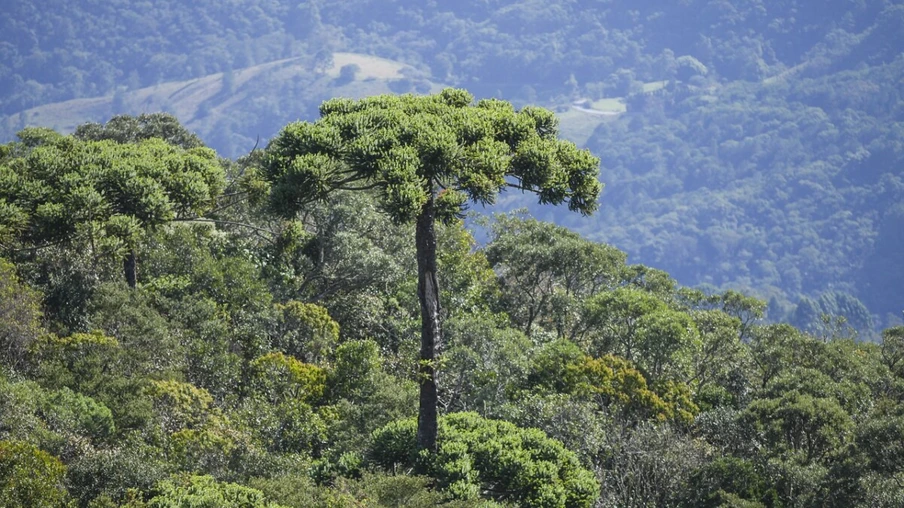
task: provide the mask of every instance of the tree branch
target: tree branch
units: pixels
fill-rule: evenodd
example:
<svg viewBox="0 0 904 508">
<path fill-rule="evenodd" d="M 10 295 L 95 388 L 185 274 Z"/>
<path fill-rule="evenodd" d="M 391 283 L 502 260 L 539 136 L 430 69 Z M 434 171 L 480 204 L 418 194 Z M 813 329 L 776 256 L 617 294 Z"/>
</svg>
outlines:
<svg viewBox="0 0 904 508">
<path fill-rule="evenodd" d="M 367 190 L 375 188 L 382 186 L 381 182 L 376 182 L 374 183 L 357 187 L 348 187 L 341 185 L 335 187 L 335 189 L 342 190 L 351 190 L 355 191 L 360 190 Z"/>
<path fill-rule="evenodd" d="M 230 225 L 242 227 L 258 232 L 267 234 L 268 235 L 273 235 L 272 231 L 249 224 L 240 222 L 224 220 L 201 218 L 176 218 L 171 222 L 205 222 L 209 223 Z"/>
</svg>

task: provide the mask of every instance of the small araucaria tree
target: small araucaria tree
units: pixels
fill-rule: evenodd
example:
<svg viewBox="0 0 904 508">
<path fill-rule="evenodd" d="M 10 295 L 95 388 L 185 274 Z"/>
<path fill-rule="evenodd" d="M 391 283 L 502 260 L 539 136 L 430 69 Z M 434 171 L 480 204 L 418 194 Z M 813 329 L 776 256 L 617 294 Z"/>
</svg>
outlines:
<svg viewBox="0 0 904 508">
<path fill-rule="evenodd" d="M 0 146 L 0 249 L 13 251 L 62 244 L 75 247 L 77 241 L 84 241 L 95 260 L 103 253 L 113 253 L 123 260 L 123 275 L 130 287 L 137 285 L 136 251 L 140 239 L 146 232 L 173 220 L 195 218 L 212 208 L 226 185 L 224 169 L 213 150 L 199 145 L 200 141 L 181 127 L 174 117 L 166 115 L 144 115 L 136 119 L 117 117 L 106 126 L 91 124 L 77 130 L 76 135 L 64 136 L 48 129 L 28 128 L 19 133 L 20 142 Z M 178 144 L 172 144 L 158 136 L 163 136 Z"/>
<path fill-rule="evenodd" d="M 335 99 L 324 102 L 320 108 L 321 118 L 314 123 L 298 122 L 286 126 L 268 146 L 264 166 L 265 176 L 271 183 L 271 206 L 281 213 L 292 216 L 305 204 L 325 198 L 332 190 L 377 190 L 386 212 L 396 223 L 415 223 L 419 297 L 422 321 L 419 372 L 420 395 L 417 440 L 418 449 L 435 450 L 437 429 L 437 389 L 435 379 L 435 347 L 441 338 L 439 290 L 437 283 L 435 222 L 459 218 L 469 202 L 491 204 L 504 186 L 536 193 L 541 203 L 559 204 L 567 201 L 569 209 L 585 214 L 594 212 L 602 186 L 598 180 L 599 160 L 586 150 L 580 150 L 572 143 L 557 139 L 557 119 L 549 110 L 528 106 L 517 112 L 509 102 L 494 99 L 477 101 L 465 90 L 447 89 L 438 94 L 426 96 L 378 96 L 359 100 Z"/>
</svg>

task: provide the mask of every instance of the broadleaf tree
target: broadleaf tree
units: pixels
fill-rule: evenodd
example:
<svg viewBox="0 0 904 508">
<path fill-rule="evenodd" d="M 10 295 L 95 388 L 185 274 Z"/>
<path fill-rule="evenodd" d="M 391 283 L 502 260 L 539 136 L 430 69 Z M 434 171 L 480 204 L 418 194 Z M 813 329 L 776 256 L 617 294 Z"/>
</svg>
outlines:
<svg viewBox="0 0 904 508">
<path fill-rule="evenodd" d="M 557 119 L 550 110 L 528 106 L 518 111 L 507 101 L 488 99 L 475 102 L 471 94 L 461 89 L 447 89 L 429 96 L 385 95 L 356 100 L 340 98 L 326 101 L 320 107 L 321 118 L 314 122 L 296 122 L 287 126 L 269 143 L 263 169 L 265 178 L 271 183 L 271 204 L 274 210 L 291 217 L 310 202 L 323 199 L 333 191 L 344 189 L 376 191 L 386 213 L 397 223 L 414 223 L 418 274 L 418 294 L 421 312 L 421 343 L 418 376 L 420 391 L 417 448 L 435 451 L 437 427 L 437 389 L 435 379 L 436 346 L 441 340 L 439 288 L 437 282 L 436 221 L 446 222 L 461 216 L 469 203 L 491 204 L 504 187 L 538 194 L 540 204 L 567 204 L 570 210 L 590 215 L 596 208 L 602 186 L 598 180 L 599 160 L 589 152 L 557 138 Z"/>
</svg>

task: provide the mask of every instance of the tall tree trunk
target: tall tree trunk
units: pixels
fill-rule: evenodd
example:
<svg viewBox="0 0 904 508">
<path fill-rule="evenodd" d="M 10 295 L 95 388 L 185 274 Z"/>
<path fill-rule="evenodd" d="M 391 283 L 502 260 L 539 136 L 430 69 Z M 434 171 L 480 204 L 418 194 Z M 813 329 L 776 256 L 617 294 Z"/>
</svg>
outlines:
<svg viewBox="0 0 904 508">
<path fill-rule="evenodd" d="M 441 338 L 440 319 L 439 289 L 437 281 L 435 215 L 434 201 L 432 194 L 417 218 L 416 229 L 416 246 L 418 270 L 418 294 L 421 311 L 421 339 L 420 360 L 418 370 L 418 380 L 420 388 L 417 438 L 417 449 L 436 451 L 437 427 L 437 387 L 435 377 L 435 349 Z"/>
<path fill-rule="evenodd" d="M 131 248 L 123 261 L 123 266 L 125 278 L 127 283 L 130 288 L 135 288 L 137 284 L 137 262 L 135 249 Z"/>
</svg>

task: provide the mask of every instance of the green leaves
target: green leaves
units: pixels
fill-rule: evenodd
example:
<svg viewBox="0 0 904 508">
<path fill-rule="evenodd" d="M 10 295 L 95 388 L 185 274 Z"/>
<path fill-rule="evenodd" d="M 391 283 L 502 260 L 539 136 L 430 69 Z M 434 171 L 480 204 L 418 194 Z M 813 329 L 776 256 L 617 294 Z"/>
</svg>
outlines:
<svg viewBox="0 0 904 508">
<path fill-rule="evenodd" d="M 63 485 L 63 478 L 66 469 L 60 460 L 28 443 L 15 441 L 0 441 L 0 505 L 11 508 L 50 508 L 65 505 L 68 495 Z"/>
<path fill-rule="evenodd" d="M 494 498 L 499 501 L 546 508 L 589 507 L 598 494 L 599 486 L 591 472 L 581 467 L 575 454 L 539 430 L 520 428 L 508 422 L 485 419 L 474 413 L 454 413 L 440 419 L 438 454 L 413 455 L 416 426 L 415 420 L 404 420 L 391 423 L 375 432 L 369 455 L 372 462 L 390 470 L 399 465 L 409 467 L 416 461 L 422 462 L 443 489 L 458 499 L 475 499 L 482 494 Z"/>
<path fill-rule="evenodd" d="M 275 308 L 279 314 L 277 319 L 278 325 L 273 334 L 273 344 L 278 350 L 298 358 L 306 359 L 310 362 L 319 361 L 332 352 L 339 338 L 339 325 L 330 316 L 325 308 L 315 304 L 290 301 L 285 304 L 277 304 Z"/>
<path fill-rule="evenodd" d="M 788 451 L 799 454 L 803 464 L 818 459 L 850 440 L 853 423 L 850 417 L 833 398 L 815 397 L 792 390 L 775 399 L 762 399 L 752 402 L 746 411 L 751 419 L 763 433 L 774 451 Z"/>
<path fill-rule="evenodd" d="M 66 388 L 62 389 L 52 393 L 47 396 L 42 408 L 43 415 L 50 427 L 66 435 L 80 435 L 87 436 L 96 441 L 102 441 L 112 436 L 115 428 L 112 414 L 109 408 L 90 397 L 78 393 Z"/>
<path fill-rule="evenodd" d="M 143 229 L 155 227 L 178 216 L 195 216 L 210 208 L 225 186 L 225 176 L 214 151 L 201 147 L 184 149 L 157 139 L 122 144 L 109 141 L 86 141 L 58 136 L 24 137 L 19 156 L 5 160 L 0 167 L 0 235 L 12 236 L 25 245 L 90 239 L 94 248 L 105 237 L 115 238 L 127 246 L 134 247 Z"/>
<path fill-rule="evenodd" d="M 507 311 L 514 322 L 528 334 L 532 334 L 532 328 L 538 324 L 565 336 L 575 338 L 586 332 L 586 325 L 575 320 L 581 299 L 587 298 L 605 289 L 610 289 L 618 283 L 624 268 L 625 254 L 610 246 L 585 240 L 575 233 L 561 227 L 515 216 L 497 215 L 492 226 L 492 241 L 486 248 L 487 258 L 500 277 Z"/>
<path fill-rule="evenodd" d="M 149 501 L 148 508 L 179 508 L 202 507 L 241 508 L 279 508 L 279 505 L 267 501 L 263 493 L 258 490 L 233 483 L 219 483 L 211 476 L 193 476 L 184 474 L 175 476 L 158 484 L 157 489 L 160 493 Z"/>
<path fill-rule="evenodd" d="M 258 394 L 273 402 L 295 399 L 308 402 L 318 400 L 324 393 L 326 381 L 326 374 L 324 370 L 314 365 L 304 363 L 291 356 L 287 356 L 277 352 L 273 352 L 257 358 L 250 363 L 250 387 L 253 393 Z"/>
<path fill-rule="evenodd" d="M 324 198 L 333 189 L 372 187 L 380 189 L 384 207 L 396 222 L 411 222 L 431 196 L 446 190 L 437 218 L 443 220 L 460 215 L 469 200 L 491 204 L 509 176 L 516 187 L 538 193 L 541 202 L 555 204 L 568 201 L 570 209 L 587 214 L 597 209 L 596 200 L 602 187 L 597 180 L 599 161 L 588 152 L 556 138 L 556 119 L 552 112 L 538 108 L 529 108 L 517 113 L 509 102 L 484 99 L 471 108 L 472 96 L 463 90 L 448 89 L 434 96 L 379 96 L 359 100 L 333 99 L 321 105 L 321 119 L 312 124 L 296 123 L 288 126 L 269 144 L 265 175 L 273 184 L 272 202 L 275 208 L 291 214 L 306 203 Z"/>
<path fill-rule="evenodd" d="M 41 332 L 40 320 L 41 316 L 40 307 L 40 294 L 21 282 L 17 276 L 13 265 L 0 257 L 0 363 L 11 366 L 15 366 L 24 360 L 28 349 Z"/>
</svg>

